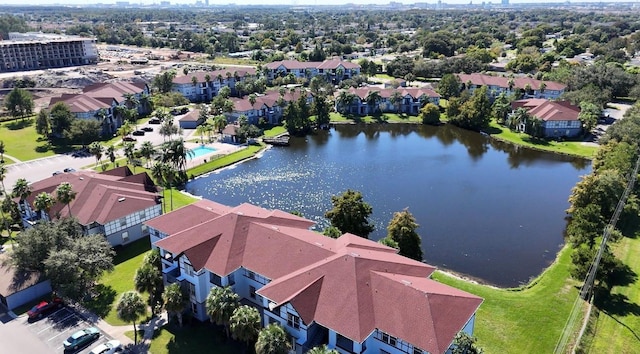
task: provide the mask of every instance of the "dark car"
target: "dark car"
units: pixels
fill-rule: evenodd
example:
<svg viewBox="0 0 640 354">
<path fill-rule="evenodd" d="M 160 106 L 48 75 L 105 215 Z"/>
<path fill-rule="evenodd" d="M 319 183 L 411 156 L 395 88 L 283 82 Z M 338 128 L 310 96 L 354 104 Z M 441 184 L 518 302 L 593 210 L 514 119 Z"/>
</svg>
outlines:
<svg viewBox="0 0 640 354">
<path fill-rule="evenodd" d="M 39 319 L 47 315 L 64 306 L 63 300 L 55 296 L 52 300 L 48 301 L 46 300 L 42 301 L 33 307 L 28 311 L 28 319 L 31 320 Z"/>
<path fill-rule="evenodd" d="M 136 138 L 129 136 L 125 136 L 123 139 L 123 141 L 129 142 L 133 142 L 137 141 Z"/>
<path fill-rule="evenodd" d="M 143 130 L 137 130 L 133 132 L 132 135 L 137 136 L 143 136 L 145 135 L 145 131 Z"/>
<path fill-rule="evenodd" d="M 79 348 L 84 347 L 98 339 L 100 337 L 100 333 L 98 329 L 94 327 L 91 327 L 74 333 L 63 342 L 64 350 L 76 350 Z"/>
<path fill-rule="evenodd" d="M 150 124 L 158 124 L 162 123 L 160 121 L 160 119 L 156 118 L 152 118 L 147 122 Z"/>
<path fill-rule="evenodd" d="M 65 168 L 63 171 L 66 173 L 71 172 L 73 172 L 77 171 L 73 168 L 67 167 L 69 168 Z"/>
<path fill-rule="evenodd" d="M 54 176 L 64 173 L 61 171 L 56 171 L 51 174 Z"/>
<path fill-rule="evenodd" d="M 151 132 L 153 131 L 153 127 L 146 126 L 141 129 L 146 132 Z"/>
</svg>

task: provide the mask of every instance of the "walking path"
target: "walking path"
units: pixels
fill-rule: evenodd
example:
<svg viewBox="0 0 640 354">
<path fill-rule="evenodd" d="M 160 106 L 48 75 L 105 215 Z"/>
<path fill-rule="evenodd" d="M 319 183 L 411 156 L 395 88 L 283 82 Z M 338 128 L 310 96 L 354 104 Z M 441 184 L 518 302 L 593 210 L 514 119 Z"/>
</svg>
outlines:
<svg viewBox="0 0 640 354">
<path fill-rule="evenodd" d="M 8 155 L 5 153 L 4 155 L 3 153 L 3 158 L 7 158 L 17 163 L 22 162 L 22 161 L 10 155 Z"/>
</svg>

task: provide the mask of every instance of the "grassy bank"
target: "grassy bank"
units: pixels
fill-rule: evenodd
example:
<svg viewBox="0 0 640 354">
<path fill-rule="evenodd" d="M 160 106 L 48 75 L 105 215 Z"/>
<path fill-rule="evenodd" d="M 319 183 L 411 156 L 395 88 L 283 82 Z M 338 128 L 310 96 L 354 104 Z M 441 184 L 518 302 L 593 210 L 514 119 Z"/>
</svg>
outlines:
<svg viewBox="0 0 640 354">
<path fill-rule="evenodd" d="M 586 145 L 579 141 L 566 141 L 560 142 L 535 139 L 526 134 L 514 132 L 492 121 L 488 130 L 491 136 L 499 140 L 534 149 L 576 156 L 591 159 L 595 154 L 598 148 L 597 146 Z"/>
<path fill-rule="evenodd" d="M 5 153 L 18 159 L 24 161 L 50 156 L 60 152 L 67 152 L 63 148 L 57 149 L 46 140 L 44 140 L 36 133 L 35 126 L 35 119 L 26 118 L 23 120 L 16 120 L 0 124 L 0 136 L 5 145 Z M 5 157 L 8 164 L 11 160 Z"/>
<path fill-rule="evenodd" d="M 415 123 L 413 124 L 421 123 L 421 119 L 417 116 L 407 115 L 403 114 L 389 113 L 384 113 L 379 115 L 373 116 L 369 115 L 365 116 L 352 115 L 346 116 L 342 114 L 334 112 L 330 112 L 330 122 L 333 123 Z"/>
<path fill-rule="evenodd" d="M 187 175 L 191 177 L 195 177 L 215 170 L 224 167 L 229 166 L 240 161 L 253 157 L 260 151 L 264 149 L 264 145 L 254 146 L 256 145 L 251 145 L 243 149 L 235 152 L 212 160 L 200 165 L 187 170 Z"/>
<path fill-rule="evenodd" d="M 611 353 L 640 353 L 640 282 L 637 275 L 640 274 L 640 257 L 636 256 L 640 253 L 640 239 L 624 238 L 614 248 L 615 256 L 629 267 L 632 273 L 629 284 L 622 286 L 614 286 L 608 296 L 596 297 L 594 302 L 596 306 L 592 314 L 591 327 L 582 340 L 584 353 L 602 354 Z"/>
<path fill-rule="evenodd" d="M 441 282 L 485 298 L 477 314 L 475 335 L 478 339 L 478 344 L 488 353 L 552 353 L 559 338 L 577 295 L 579 283 L 570 278 L 569 273 L 571 262 L 571 249 L 564 247 L 553 264 L 538 278 L 530 285 L 522 289 L 499 289 L 462 280 L 437 271 L 432 278 Z"/>
</svg>

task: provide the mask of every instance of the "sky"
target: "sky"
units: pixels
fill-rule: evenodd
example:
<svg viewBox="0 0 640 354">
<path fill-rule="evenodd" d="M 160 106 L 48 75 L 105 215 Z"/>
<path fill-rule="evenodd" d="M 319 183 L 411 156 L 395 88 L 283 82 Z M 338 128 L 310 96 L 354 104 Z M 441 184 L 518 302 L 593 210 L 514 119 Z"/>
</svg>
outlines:
<svg viewBox="0 0 640 354">
<path fill-rule="evenodd" d="M 347 3 L 360 4 L 387 4 L 392 0 L 248 0 L 209 0 L 210 5 L 235 3 L 237 5 L 268 5 L 272 4 L 283 5 L 298 5 L 302 6 L 307 5 L 343 5 Z M 82 4 L 86 4 L 86 0 L 36 0 L 28 4 L 33 5 L 71 4 L 75 5 Z M 443 3 L 450 4 L 469 4 L 470 1 L 474 4 L 482 4 L 482 0 L 442 0 Z M 407 4 L 412 4 L 418 2 L 433 4 L 437 3 L 437 0 L 393 0 L 396 2 Z M 160 0 L 121 0 L 128 1 L 132 4 L 144 4 L 146 5 L 160 2 Z M 589 2 L 592 3 L 605 2 L 614 3 L 620 1 L 612 0 L 570 0 L 571 3 Z M 5 0 L 1 3 L 8 5 L 25 5 L 24 0 Z M 173 4 L 195 4 L 196 0 L 168 0 Z M 511 4 L 524 3 L 540 3 L 540 0 L 510 0 Z M 114 3 L 119 0 L 95 0 L 91 3 Z M 544 3 L 562 3 L 567 2 L 566 0 L 545 0 Z M 484 0 L 485 3 L 499 4 L 502 0 Z M 631 0 L 627 1 L 623 0 L 622 2 L 636 2 L 640 4 L 640 0 Z M 206 0 L 200 0 L 204 3 Z"/>
</svg>

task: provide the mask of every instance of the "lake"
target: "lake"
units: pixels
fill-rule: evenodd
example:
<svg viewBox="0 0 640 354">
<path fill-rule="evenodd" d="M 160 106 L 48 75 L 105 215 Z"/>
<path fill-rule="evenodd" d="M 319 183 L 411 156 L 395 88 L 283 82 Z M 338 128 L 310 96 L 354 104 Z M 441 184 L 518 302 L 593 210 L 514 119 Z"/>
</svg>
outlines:
<svg viewBox="0 0 640 354">
<path fill-rule="evenodd" d="M 290 147 L 273 147 L 260 157 L 188 182 L 187 191 L 227 205 L 234 206 L 246 202 L 267 208 L 301 212 L 303 216 L 318 223 L 318 231 L 328 225 L 323 214 L 331 208 L 331 197 L 350 189 L 359 190 L 374 209 L 370 220 L 377 227 L 370 238 L 377 240 L 386 235 L 386 227 L 394 212 L 408 207 L 418 222 L 425 262 L 498 286 L 516 286 L 536 276 L 551 263 L 564 243 L 563 234 L 566 225 L 565 214 L 571 189 L 582 176 L 590 172 L 590 161 L 527 149 L 493 140 L 486 136 L 447 125 L 439 127 L 398 124 L 380 125 L 344 125 L 304 138 L 292 138 Z"/>
</svg>

